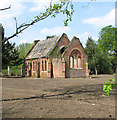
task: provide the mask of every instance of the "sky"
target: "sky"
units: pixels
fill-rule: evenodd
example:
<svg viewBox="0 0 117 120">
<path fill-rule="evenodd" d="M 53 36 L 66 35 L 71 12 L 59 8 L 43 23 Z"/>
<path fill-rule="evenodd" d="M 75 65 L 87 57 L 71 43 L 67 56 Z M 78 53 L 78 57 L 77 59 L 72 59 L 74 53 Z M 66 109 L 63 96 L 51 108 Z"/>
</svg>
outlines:
<svg viewBox="0 0 117 120">
<path fill-rule="evenodd" d="M 98 39 L 100 30 L 104 27 L 108 25 L 116 26 L 115 25 L 115 0 L 97 0 L 89 3 L 89 0 L 73 0 L 74 8 L 75 11 L 71 21 L 66 28 L 63 23 L 65 16 L 61 14 L 59 15 L 55 18 L 50 17 L 44 20 L 37 23 L 26 30 L 20 34 L 12 39 L 10 39 L 10 42 L 14 43 L 15 41 L 16 45 L 18 45 L 24 43 L 33 43 L 33 41 L 39 39 L 39 40 L 43 40 L 49 35 L 60 35 L 65 32 L 70 40 L 75 36 L 78 37 L 83 45 L 84 47 L 88 38 L 88 37 L 92 37 L 96 42 Z M 39 13 L 44 11 L 47 6 L 49 5 L 51 0 L 4 0 L 0 0 L 0 8 L 4 8 L 9 6 L 10 5 L 11 5 L 11 9 L 3 11 L 0 12 L 0 22 L 3 26 L 5 30 L 5 37 L 7 37 L 11 35 L 15 32 L 15 22 L 14 17 L 16 17 L 19 25 L 23 23 L 28 23 L 33 20 L 34 16 L 39 15 Z"/>
</svg>

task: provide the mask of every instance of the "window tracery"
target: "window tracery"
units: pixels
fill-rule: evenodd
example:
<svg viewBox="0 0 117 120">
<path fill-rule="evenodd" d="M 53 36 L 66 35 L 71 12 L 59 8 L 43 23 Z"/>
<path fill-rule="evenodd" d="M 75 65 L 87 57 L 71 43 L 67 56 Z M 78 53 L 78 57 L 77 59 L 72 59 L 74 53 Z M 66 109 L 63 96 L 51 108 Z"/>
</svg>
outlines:
<svg viewBox="0 0 117 120">
<path fill-rule="evenodd" d="M 81 53 L 77 50 L 73 50 L 70 55 L 70 59 L 69 57 L 70 63 L 70 68 L 77 68 L 75 69 L 79 68 L 82 68 L 82 62 Z"/>
</svg>

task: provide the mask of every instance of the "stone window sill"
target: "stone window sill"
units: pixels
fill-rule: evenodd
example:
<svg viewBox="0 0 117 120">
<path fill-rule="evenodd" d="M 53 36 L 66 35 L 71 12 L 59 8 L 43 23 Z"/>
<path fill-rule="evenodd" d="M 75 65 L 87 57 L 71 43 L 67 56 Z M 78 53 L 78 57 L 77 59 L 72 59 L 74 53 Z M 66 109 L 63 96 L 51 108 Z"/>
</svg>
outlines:
<svg viewBox="0 0 117 120">
<path fill-rule="evenodd" d="M 69 68 L 72 69 L 83 69 L 81 68 Z"/>
</svg>

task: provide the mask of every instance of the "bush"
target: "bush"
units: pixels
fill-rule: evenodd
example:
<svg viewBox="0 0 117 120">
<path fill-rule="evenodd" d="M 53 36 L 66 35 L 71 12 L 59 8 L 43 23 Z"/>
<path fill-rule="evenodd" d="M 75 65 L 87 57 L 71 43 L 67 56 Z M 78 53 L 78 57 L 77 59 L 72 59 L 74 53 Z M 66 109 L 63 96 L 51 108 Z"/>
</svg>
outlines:
<svg viewBox="0 0 117 120">
<path fill-rule="evenodd" d="M 21 76 L 21 68 L 11 68 L 11 76 Z M 2 69 L 2 74 L 0 75 L 4 76 L 8 76 L 8 70 L 6 69 Z"/>
<path fill-rule="evenodd" d="M 3 69 L 2 72 L 2 76 L 7 76 L 8 74 L 8 70 L 7 69 Z"/>
<path fill-rule="evenodd" d="M 11 76 L 21 76 L 21 68 L 11 68 Z"/>
</svg>

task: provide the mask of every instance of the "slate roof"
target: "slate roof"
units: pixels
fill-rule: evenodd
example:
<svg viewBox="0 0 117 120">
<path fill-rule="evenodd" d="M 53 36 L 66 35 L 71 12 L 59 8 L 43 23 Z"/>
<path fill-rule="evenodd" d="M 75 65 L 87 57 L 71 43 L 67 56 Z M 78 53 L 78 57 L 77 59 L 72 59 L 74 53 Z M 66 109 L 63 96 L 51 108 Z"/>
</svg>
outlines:
<svg viewBox="0 0 117 120">
<path fill-rule="evenodd" d="M 32 59 L 46 57 L 51 50 L 52 48 L 53 50 L 53 48 L 56 44 L 60 38 L 60 36 L 54 36 L 56 37 L 49 38 L 45 40 L 40 40 L 34 47 L 27 55 L 25 59 Z"/>
</svg>

